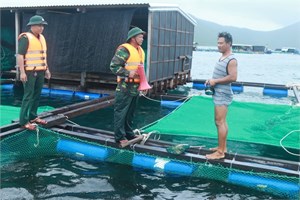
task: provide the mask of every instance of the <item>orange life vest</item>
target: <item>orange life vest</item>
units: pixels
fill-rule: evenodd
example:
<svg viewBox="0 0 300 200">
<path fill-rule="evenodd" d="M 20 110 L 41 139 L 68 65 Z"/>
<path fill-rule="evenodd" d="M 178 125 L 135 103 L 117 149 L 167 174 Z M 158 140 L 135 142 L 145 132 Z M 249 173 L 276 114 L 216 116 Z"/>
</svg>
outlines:
<svg viewBox="0 0 300 200">
<path fill-rule="evenodd" d="M 46 53 L 47 49 L 46 41 L 43 35 L 41 34 L 40 34 L 38 39 L 34 34 L 28 32 L 26 33 L 21 33 L 18 38 L 20 39 L 23 35 L 26 35 L 28 39 L 29 43 L 27 51 L 25 55 L 24 62 L 24 67 L 26 71 L 43 71 L 47 69 L 47 57 Z"/>
<path fill-rule="evenodd" d="M 139 65 L 143 65 L 144 63 L 145 55 L 144 51 L 140 46 L 137 48 L 128 43 L 125 43 L 121 45 L 119 47 L 125 47 L 129 52 L 129 57 L 124 68 L 129 71 L 137 70 Z M 140 81 L 139 77 L 134 79 L 130 78 L 125 78 L 126 83 L 127 82 L 130 82 L 139 83 Z M 117 82 L 120 82 L 122 79 L 119 75 L 117 78 Z"/>
</svg>

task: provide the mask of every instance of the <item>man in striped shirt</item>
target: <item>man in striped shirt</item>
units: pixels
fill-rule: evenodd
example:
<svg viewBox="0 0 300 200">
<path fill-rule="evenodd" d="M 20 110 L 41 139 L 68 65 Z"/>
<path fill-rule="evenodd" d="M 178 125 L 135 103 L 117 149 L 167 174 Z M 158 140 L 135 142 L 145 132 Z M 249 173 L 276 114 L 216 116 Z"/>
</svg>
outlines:
<svg viewBox="0 0 300 200">
<path fill-rule="evenodd" d="M 213 101 L 214 102 L 215 122 L 217 128 L 218 136 L 218 146 L 210 149 L 214 152 L 206 155 L 206 159 L 220 159 L 225 157 L 225 153 L 227 150 L 226 143 L 228 131 L 228 126 L 226 120 L 226 116 L 228 111 L 228 107 L 231 103 L 233 98 L 233 93 L 231 87 L 231 83 L 237 81 L 237 61 L 231 50 L 232 42 L 232 35 L 226 32 L 223 32 L 218 34 L 218 50 L 222 55 L 216 64 L 213 74 L 212 79 L 207 80 L 205 84 L 209 84 L 210 86 L 214 88 Z"/>
</svg>

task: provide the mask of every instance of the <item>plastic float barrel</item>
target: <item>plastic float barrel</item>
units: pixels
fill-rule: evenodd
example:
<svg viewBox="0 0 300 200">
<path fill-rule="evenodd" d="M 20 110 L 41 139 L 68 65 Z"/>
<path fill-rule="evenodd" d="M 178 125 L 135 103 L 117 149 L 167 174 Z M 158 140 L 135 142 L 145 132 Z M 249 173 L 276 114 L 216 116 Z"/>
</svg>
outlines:
<svg viewBox="0 0 300 200">
<path fill-rule="evenodd" d="M 171 108 L 175 108 L 182 104 L 182 102 L 180 101 L 176 101 L 162 100 L 161 102 L 161 106 Z"/>
<path fill-rule="evenodd" d="M 207 87 L 203 84 L 205 83 L 197 83 L 193 82 L 193 88 L 196 89 L 203 90 Z"/>
<path fill-rule="evenodd" d="M 165 159 L 142 155 L 134 155 L 132 162 L 132 165 L 135 167 L 153 170 L 156 171 L 161 171 L 167 173 L 177 174 L 182 175 L 191 175 L 193 172 L 195 168 L 193 165 L 185 164 L 187 163 L 181 163 L 176 161 L 172 161 Z"/>
<path fill-rule="evenodd" d="M 41 93 L 44 94 L 49 94 L 50 93 L 50 89 L 48 88 L 42 88 L 42 89 Z"/>
<path fill-rule="evenodd" d="M 51 89 L 50 92 L 51 95 L 60 95 L 69 96 L 73 96 L 74 92 L 69 90 L 65 90 L 55 89 Z"/>
<path fill-rule="evenodd" d="M 93 93 L 79 92 L 75 92 L 75 96 L 79 97 L 83 99 L 94 99 L 101 98 L 102 96 L 101 94 Z"/>
<path fill-rule="evenodd" d="M 60 152 L 72 155 L 77 157 L 89 159 L 96 160 L 104 161 L 105 160 L 109 157 L 111 153 L 109 149 L 107 148 L 102 147 L 94 145 L 81 142 L 73 141 L 72 140 L 60 139 L 57 144 L 56 150 L 59 152 Z"/>
<path fill-rule="evenodd" d="M 8 90 L 12 90 L 14 86 L 13 84 L 1 84 L 1 89 Z M 42 93 L 44 94 L 48 94 L 50 90 L 47 88 L 42 88 Z"/>
<path fill-rule="evenodd" d="M 63 95 L 72 96 L 74 95 L 74 92 L 69 90 L 51 89 L 47 88 L 42 88 L 42 89 L 41 93 L 44 94 Z M 93 93 L 79 92 L 75 92 L 75 95 L 81 98 L 86 99 L 92 99 L 99 98 L 107 96 L 109 96 L 109 94 L 103 94 Z M 1 89 L 6 90 L 12 90 L 14 85 L 12 84 L 2 84 L 1 87 Z"/>
<path fill-rule="evenodd" d="M 13 88 L 13 84 L 1 84 L 1 89 L 6 90 L 12 90 Z"/>
<path fill-rule="evenodd" d="M 287 97 L 288 95 L 288 91 L 287 89 L 283 89 L 268 87 L 264 87 L 263 91 L 263 95 L 265 95 L 277 97 Z"/>
<path fill-rule="evenodd" d="M 135 168 L 136 167 L 147 169 L 155 170 L 154 165 L 155 167 L 155 162 L 156 158 L 154 157 L 147 156 L 141 155 L 134 155 L 132 162 L 132 164 Z"/>
<path fill-rule="evenodd" d="M 242 85 L 233 85 L 232 83 L 231 88 L 234 93 L 242 93 L 244 90 L 244 86 Z"/>
<path fill-rule="evenodd" d="M 171 161 L 167 163 L 166 164 L 164 168 L 165 169 L 164 172 L 168 173 L 172 173 L 182 175 L 191 175 L 193 172 L 195 168 L 194 166 L 190 164 L 182 163 L 174 161 Z"/>
<path fill-rule="evenodd" d="M 285 181 L 268 178 L 265 178 L 260 176 L 252 175 L 248 175 L 240 173 L 231 172 L 228 177 L 228 182 L 231 183 L 244 186 L 258 189 L 264 191 L 273 193 L 282 196 L 296 197 L 298 198 L 300 186 L 298 184 Z"/>
</svg>

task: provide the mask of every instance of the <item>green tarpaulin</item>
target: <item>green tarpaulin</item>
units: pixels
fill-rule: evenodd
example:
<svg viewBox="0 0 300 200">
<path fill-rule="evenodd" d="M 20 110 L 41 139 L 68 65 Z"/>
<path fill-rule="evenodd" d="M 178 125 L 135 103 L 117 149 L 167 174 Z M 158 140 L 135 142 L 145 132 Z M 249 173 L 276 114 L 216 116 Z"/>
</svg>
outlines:
<svg viewBox="0 0 300 200">
<path fill-rule="evenodd" d="M 20 107 L 9 106 L 5 105 L 0 105 L 1 118 L 0 121 L 1 122 L 0 126 L 6 125 L 11 123 L 13 119 L 14 120 L 18 120 L 19 118 L 20 111 Z M 46 111 L 53 110 L 53 107 L 47 106 L 42 106 L 38 108 L 38 113 L 44 112 Z"/>
<path fill-rule="evenodd" d="M 283 146 L 298 149 L 300 149 L 300 107 L 285 105 L 274 105 L 258 103 L 240 102 L 234 102 L 230 105 L 227 120 L 229 130 L 228 139 L 231 140 L 270 145 L 280 146 L 280 141 L 285 135 L 289 134 L 282 142 Z M 148 127 L 143 129 L 148 132 L 153 131 L 158 131 L 162 134 L 180 135 L 195 136 L 211 138 L 217 138 L 217 133 L 214 121 L 214 106 L 211 98 L 199 96 L 195 96 L 181 106 L 169 115 Z"/>
</svg>

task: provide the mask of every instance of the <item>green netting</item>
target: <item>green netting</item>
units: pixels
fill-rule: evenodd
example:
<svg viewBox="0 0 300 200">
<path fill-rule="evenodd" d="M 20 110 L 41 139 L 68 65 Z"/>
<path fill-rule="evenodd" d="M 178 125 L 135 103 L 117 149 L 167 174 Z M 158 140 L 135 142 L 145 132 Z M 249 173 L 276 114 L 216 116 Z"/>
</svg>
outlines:
<svg viewBox="0 0 300 200">
<path fill-rule="evenodd" d="M 6 125 L 11 123 L 13 119 L 14 120 L 15 120 L 19 118 L 20 111 L 20 107 L 9 106 L 5 105 L 0 105 L 0 114 L 1 112 L 0 126 Z M 48 106 L 42 106 L 38 108 L 38 114 L 47 111 L 52 110 L 55 108 Z"/>
<path fill-rule="evenodd" d="M 63 155 L 77 159 L 84 160 L 112 162 L 121 164 L 130 165 L 141 168 L 145 170 L 152 170 L 165 173 L 177 174 L 181 175 L 212 179 L 248 187 L 258 190 L 271 193 L 283 197 L 295 199 L 299 199 L 299 177 L 290 177 L 269 173 L 256 173 L 249 171 L 244 171 L 232 168 L 225 167 L 218 164 L 216 165 L 206 162 L 203 163 L 195 162 L 192 159 L 188 162 L 173 159 L 157 157 L 153 155 L 140 153 L 123 149 L 119 149 L 108 147 L 61 134 L 39 127 L 37 135 L 35 131 L 24 131 L 3 139 L 0 144 L 1 149 L 0 166 L 2 168 L 9 167 L 20 159 L 38 159 L 42 156 L 59 156 Z"/>
<path fill-rule="evenodd" d="M 280 140 L 292 131 L 300 129 L 300 107 L 281 105 L 273 105 L 257 103 L 241 102 L 234 102 L 230 105 L 227 117 L 227 121 L 229 128 L 228 139 L 232 140 L 269 145 L 280 146 Z M 195 96 L 181 106 L 169 115 L 144 129 L 146 132 L 157 131 L 161 134 L 182 135 L 195 136 L 211 138 L 217 138 L 216 128 L 214 122 L 214 106 L 211 98 L 199 96 Z M 282 142 L 283 146 L 298 149 L 300 149 L 300 139 L 299 130 L 287 136 Z"/>
<path fill-rule="evenodd" d="M 0 33 L 1 39 L 1 54 L 0 52 L 1 58 L 0 64 L 1 68 L 1 71 L 7 71 L 15 68 L 16 61 L 15 56 L 15 38 L 14 29 L 9 27 L 1 26 L 1 31 L 0 29 L 1 35 Z"/>
</svg>

